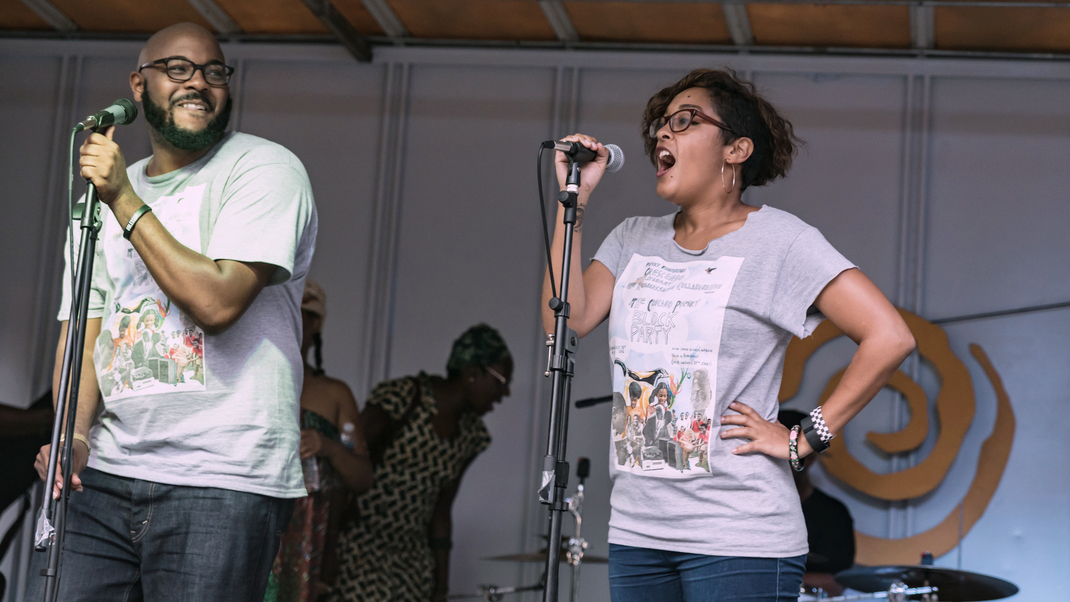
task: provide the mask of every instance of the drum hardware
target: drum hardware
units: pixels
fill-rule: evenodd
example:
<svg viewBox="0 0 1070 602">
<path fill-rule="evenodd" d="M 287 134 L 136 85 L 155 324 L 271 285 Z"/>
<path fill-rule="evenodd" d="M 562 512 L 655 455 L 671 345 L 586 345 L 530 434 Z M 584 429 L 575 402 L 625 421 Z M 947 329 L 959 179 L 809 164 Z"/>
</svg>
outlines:
<svg viewBox="0 0 1070 602">
<path fill-rule="evenodd" d="M 579 458 L 576 471 L 579 482 L 575 493 L 565 499 L 565 507 L 575 520 L 575 531 L 573 536 L 569 538 L 561 537 L 557 556 L 559 562 L 567 562 L 570 566 L 570 601 L 575 602 L 578 590 L 581 564 L 586 563 L 607 564 L 609 558 L 585 555 L 589 544 L 582 536 L 582 515 L 585 485 L 590 469 L 590 461 L 586 458 Z M 509 554 L 485 558 L 489 560 L 516 562 L 540 562 L 545 564 L 548 560 L 549 552 L 548 546 L 534 553 Z M 504 592 L 498 588 L 495 592 Z"/>
<path fill-rule="evenodd" d="M 812 587 L 802 583 L 800 586 L 800 590 L 798 600 L 801 602 L 823 601 L 828 599 L 828 593 L 823 589 L 819 587 Z"/>
<path fill-rule="evenodd" d="M 800 596 L 798 600 L 826 602 L 852 602 L 858 600 L 888 599 L 889 602 L 905 602 L 908 597 L 915 595 L 922 595 L 922 600 L 930 600 L 936 602 L 936 596 L 937 588 L 928 586 L 913 588 L 908 588 L 902 583 L 893 583 L 887 591 L 829 597 L 823 588 L 812 588 L 804 585 L 800 586 Z"/>
<path fill-rule="evenodd" d="M 569 513 L 573 516 L 575 524 L 574 536 L 568 540 L 568 551 L 566 558 L 570 566 L 570 602 L 575 602 L 579 583 L 581 563 L 588 544 L 581 534 L 582 530 L 582 510 L 585 487 L 584 483 L 589 474 L 590 466 L 589 458 L 579 458 L 577 466 L 577 473 L 578 483 L 576 493 L 565 500 Z"/>
<path fill-rule="evenodd" d="M 998 578 L 976 573 L 927 565 L 904 565 L 897 566 L 857 567 L 838 573 L 835 578 L 843 586 L 864 592 L 872 592 L 874 596 L 896 601 L 900 587 L 906 596 L 922 594 L 927 602 L 936 602 L 938 593 L 942 599 L 960 602 L 979 602 L 1005 598 L 1018 593 L 1019 589 L 1015 584 Z M 838 597 L 827 600 L 870 599 L 854 597 Z M 929 592 L 914 591 L 929 588 Z"/>
<path fill-rule="evenodd" d="M 490 584 L 484 584 L 478 585 L 476 593 L 472 594 L 449 594 L 448 599 L 460 599 L 469 598 L 482 599 L 488 602 L 499 602 L 505 594 L 520 593 L 527 591 L 541 591 L 545 586 L 541 583 L 536 585 L 521 587 L 500 587 Z"/>
<path fill-rule="evenodd" d="M 898 583 L 890 586 L 888 591 L 875 592 L 862 594 L 844 595 L 833 597 L 823 597 L 819 599 L 825 602 L 849 602 L 857 600 L 863 600 L 886 599 L 890 602 L 904 602 L 908 597 L 916 595 L 921 595 L 923 600 L 930 599 L 935 602 L 936 598 L 937 588 L 929 586 L 913 588 L 907 588 L 905 584 Z"/>
<path fill-rule="evenodd" d="M 533 553 L 510 554 L 491 557 L 486 557 L 485 560 L 512 562 L 538 562 L 545 563 L 547 556 L 547 549 L 543 548 L 537 552 Z M 593 556 L 584 554 L 582 562 L 594 564 L 604 564 L 608 563 L 608 558 L 600 556 Z M 568 562 L 567 556 L 571 550 L 567 547 L 561 547 L 559 551 L 560 557 L 558 562 Z"/>
</svg>

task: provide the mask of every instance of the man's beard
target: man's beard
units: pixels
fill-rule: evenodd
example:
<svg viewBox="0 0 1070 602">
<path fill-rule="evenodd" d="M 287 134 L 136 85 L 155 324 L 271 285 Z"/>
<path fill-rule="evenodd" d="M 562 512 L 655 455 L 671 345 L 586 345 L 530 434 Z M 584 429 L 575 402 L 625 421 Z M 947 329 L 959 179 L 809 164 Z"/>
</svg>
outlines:
<svg viewBox="0 0 1070 602">
<path fill-rule="evenodd" d="M 152 100 L 146 87 L 143 92 L 143 108 L 146 120 L 155 132 L 166 142 L 178 149 L 192 152 L 204 150 L 216 144 L 223 136 L 228 125 L 232 107 L 232 100 L 229 96 L 223 109 L 203 130 L 195 131 L 179 127 L 175 122 L 173 114 L 169 115 L 163 108 Z M 198 99 L 207 102 L 204 98 L 200 97 Z"/>
</svg>

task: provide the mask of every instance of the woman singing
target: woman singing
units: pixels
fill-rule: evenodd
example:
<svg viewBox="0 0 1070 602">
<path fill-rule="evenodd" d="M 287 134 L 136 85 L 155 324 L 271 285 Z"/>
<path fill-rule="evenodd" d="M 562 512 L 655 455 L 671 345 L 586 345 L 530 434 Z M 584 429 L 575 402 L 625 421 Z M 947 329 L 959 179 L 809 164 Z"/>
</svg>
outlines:
<svg viewBox="0 0 1070 602">
<path fill-rule="evenodd" d="M 740 196 L 748 186 L 759 186 L 787 174 L 798 141 L 790 124 L 753 87 L 730 72 L 700 69 L 651 97 L 641 124 L 647 152 L 657 169 L 657 194 L 677 207 L 665 217 L 629 217 L 608 236 L 581 277 L 570 281 L 571 326 L 583 337 L 608 317 L 614 391 L 626 394 L 635 383 L 679 416 L 689 412 L 701 433 L 709 420 L 709 437 L 691 435 L 687 441 L 645 442 L 640 462 L 619 462 L 617 453 L 611 455 L 610 584 L 613 601 L 795 600 L 803 573 L 808 538 L 791 472 L 803 456 L 823 449 L 881 388 L 915 346 L 906 324 L 875 285 L 827 242 L 817 230 L 782 210 L 746 205 Z M 807 337 L 825 316 L 859 345 L 837 389 L 803 426 L 790 431 L 775 420 L 784 353 L 792 336 Z M 565 138 L 597 152 L 598 158 L 583 167 L 571 271 L 579 275 L 582 216 L 605 169 L 608 151 L 592 136 L 577 134 Z M 563 254 L 564 234 L 560 213 L 552 247 L 557 265 Z M 556 171 L 563 188 L 568 159 L 559 152 Z M 546 308 L 543 325 L 552 329 L 553 314 Z M 548 277 L 542 295 L 550 297 Z"/>
</svg>

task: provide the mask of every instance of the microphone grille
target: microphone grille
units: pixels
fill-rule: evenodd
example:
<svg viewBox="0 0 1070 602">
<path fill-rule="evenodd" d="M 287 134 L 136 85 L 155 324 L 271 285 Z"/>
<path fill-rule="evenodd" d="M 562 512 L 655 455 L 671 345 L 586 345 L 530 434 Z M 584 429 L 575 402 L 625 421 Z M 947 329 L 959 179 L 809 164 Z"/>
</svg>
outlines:
<svg viewBox="0 0 1070 602">
<path fill-rule="evenodd" d="M 618 145 L 613 144 L 609 144 L 604 146 L 609 153 L 609 157 L 605 171 L 607 173 L 614 173 L 619 170 L 624 164 L 624 154 Z"/>
<path fill-rule="evenodd" d="M 133 122 L 136 118 L 138 114 L 137 108 L 129 99 L 122 98 L 115 101 L 113 104 L 121 107 L 125 112 L 123 118 L 115 120 L 115 125 L 126 125 Z"/>
</svg>

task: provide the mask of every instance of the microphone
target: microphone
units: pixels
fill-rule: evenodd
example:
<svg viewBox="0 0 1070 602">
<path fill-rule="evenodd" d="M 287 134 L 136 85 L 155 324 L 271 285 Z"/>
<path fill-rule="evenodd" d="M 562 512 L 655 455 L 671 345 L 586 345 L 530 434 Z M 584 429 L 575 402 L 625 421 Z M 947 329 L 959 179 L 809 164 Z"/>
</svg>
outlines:
<svg viewBox="0 0 1070 602">
<path fill-rule="evenodd" d="M 615 396 L 611 394 L 605 396 L 582 399 L 575 402 L 575 408 L 583 408 L 612 401 Z"/>
<path fill-rule="evenodd" d="M 590 460 L 585 457 L 580 457 L 578 461 L 576 474 L 581 484 L 589 476 L 590 470 Z"/>
<path fill-rule="evenodd" d="M 110 106 L 103 110 L 88 117 L 84 120 L 76 125 L 74 129 L 75 133 L 90 129 L 104 128 L 112 125 L 125 125 L 131 123 L 136 119 L 138 112 L 136 107 L 130 100 L 124 99 L 118 99 Z"/>
<path fill-rule="evenodd" d="M 596 157 L 596 153 L 582 144 L 574 142 L 547 141 L 542 144 L 544 148 L 552 149 L 563 152 L 573 160 L 581 164 L 593 161 Z M 622 167 L 624 163 L 624 155 L 620 147 L 614 144 L 606 144 L 605 147 L 609 154 L 607 163 L 605 173 L 614 173 Z"/>
</svg>

